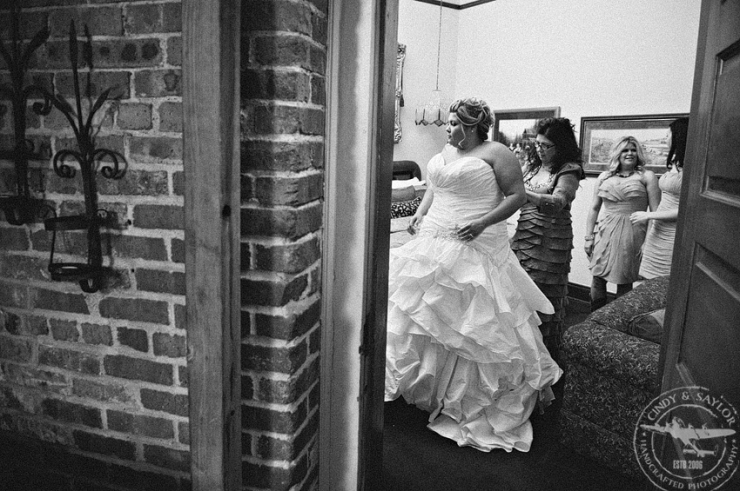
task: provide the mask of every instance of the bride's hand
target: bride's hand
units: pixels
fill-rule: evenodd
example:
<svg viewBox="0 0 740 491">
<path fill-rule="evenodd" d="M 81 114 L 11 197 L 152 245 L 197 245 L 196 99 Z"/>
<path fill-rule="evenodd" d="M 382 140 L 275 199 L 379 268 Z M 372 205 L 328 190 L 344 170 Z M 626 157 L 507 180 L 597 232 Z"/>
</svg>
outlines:
<svg viewBox="0 0 740 491">
<path fill-rule="evenodd" d="M 411 235 L 415 235 L 420 224 L 423 216 L 415 214 L 411 219 L 407 228 L 407 230 Z"/>
<path fill-rule="evenodd" d="M 470 241 L 475 239 L 482 233 L 485 228 L 485 224 L 476 220 L 471 222 L 464 224 L 457 229 L 457 236 L 459 240 L 466 241 Z"/>
</svg>

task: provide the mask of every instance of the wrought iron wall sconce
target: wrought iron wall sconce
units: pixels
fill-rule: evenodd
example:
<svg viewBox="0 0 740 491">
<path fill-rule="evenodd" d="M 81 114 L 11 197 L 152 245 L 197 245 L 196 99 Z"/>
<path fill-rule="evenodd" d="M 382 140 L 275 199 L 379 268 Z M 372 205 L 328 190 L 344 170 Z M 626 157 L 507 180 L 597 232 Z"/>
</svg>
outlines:
<svg viewBox="0 0 740 491">
<path fill-rule="evenodd" d="M 0 53 L 10 73 L 10 84 L 0 85 L 0 93 L 11 101 L 14 130 L 14 145 L 12 151 L 0 151 L 0 159 L 6 159 L 14 162 L 16 182 L 16 196 L 0 196 L 0 208 L 11 225 L 21 225 L 33 222 L 44 205 L 43 201 L 31 197 L 29 182 L 29 160 L 41 158 L 32 140 L 26 138 L 27 119 L 26 114 L 28 100 L 34 94 L 43 98 L 43 102 L 35 102 L 31 109 L 38 115 L 48 115 L 52 108 L 51 101 L 41 87 L 34 84 L 24 85 L 25 79 L 31 55 L 49 38 L 49 30 L 46 26 L 39 30 L 24 49 L 19 26 L 20 22 L 20 8 L 18 0 L 13 0 L 10 7 L 10 26 L 11 38 L 7 43 L 0 39 Z"/>
<path fill-rule="evenodd" d="M 112 150 L 96 147 L 94 116 L 109 99 L 112 88 L 105 89 L 92 104 L 91 78 L 93 69 L 92 58 L 92 41 L 89 32 L 85 26 L 86 43 L 83 50 L 83 57 L 88 69 L 87 84 L 85 98 L 91 105 L 86 117 L 83 114 L 83 97 L 81 93 L 78 66 L 78 42 L 74 21 L 70 22 L 69 44 L 69 54 L 72 67 L 75 96 L 74 108 L 61 94 L 46 93 L 51 103 L 65 116 L 74 132 L 78 149 L 64 149 L 56 152 L 53 158 L 53 170 L 60 178 L 73 178 L 77 172 L 68 162 L 76 162 L 79 167 L 83 186 L 85 205 L 85 211 L 82 215 L 54 217 L 44 221 L 45 229 L 52 232 L 50 263 L 48 267 L 52 280 L 59 281 L 77 281 L 84 292 L 93 293 L 101 289 L 106 271 L 102 263 L 101 226 L 105 226 L 111 215 L 108 211 L 99 209 L 96 176 L 98 170 L 107 179 L 121 179 L 125 172 L 125 160 L 122 155 Z M 85 230 L 87 237 L 87 263 L 67 262 L 54 262 L 56 236 L 58 231 Z"/>
</svg>

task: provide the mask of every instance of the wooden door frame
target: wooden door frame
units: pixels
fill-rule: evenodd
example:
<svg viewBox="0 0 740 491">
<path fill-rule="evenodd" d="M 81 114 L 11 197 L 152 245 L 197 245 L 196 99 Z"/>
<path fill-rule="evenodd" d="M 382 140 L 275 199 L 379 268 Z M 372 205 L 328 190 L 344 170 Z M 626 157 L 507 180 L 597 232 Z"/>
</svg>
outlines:
<svg viewBox="0 0 740 491">
<path fill-rule="evenodd" d="M 321 489 L 372 489 L 382 457 L 377 448 L 382 444 L 383 377 L 387 283 L 389 217 L 398 7 L 398 0 L 332 0 L 329 10 L 329 41 L 325 206 L 322 333 L 320 464 Z M 240 330 L 239 277 L 239 113 L 240 3 L 214 0 L 183 0 L 183 85 L 185 197 L 186 286 L 192 482 L 194 490 L 235 491 L 241 488 L 239 361 Z"/>
<path fill-rule="evenodd" d="M 332 0 L 329 7 L 329 53 L 327 67 L 327 84 L 324 253 L 323 257 L 320 436 L 320 490 L 378 489 L 382 468 L 383 397 L 390 213 L 398 11 L 398 0 Z"/>
<path fill-rule="evenodd" d="M 671 280 L 669 284 L 667 304 L 664 323 L 666 327 L 661 344 L 658 379 L 661 383 L 661 391 L 666 391 L 671 386 L 673 374 L 670 368 L 676 364 L 678 351 L 668 348 L 680 345 L 683 324 L 686 317 L 689 293 L 686 285 L 690 284 L 690 267 L 684 270 L 679 266 L 689 264 L 695 252 L 694 244 L 688 248 L 680 247 L 680 242 L 685 232 L 684 228 L 690 228 L 691 224 L 687 218 L 692 210 L 689 205 L 693 196 L 697 196 L 701 189 L 701 183 L 695 181 L 694 175 L 701 175 L 702 169 L 697 164 L 703 160 L 696 152 L 701 145 L 695 145 L 699 141 L 705 141 L 710 123 L 706 117 L 700 117 L 699 108 L 703 80 L 706 49 L 705 38 L 706 40 L 709 18 L 703 5 L 700 20 L 689 123 L 685 161 L 692 163 L 683 170 L 683 184 L 679 201 L 685 205 L 679 207 L 676 234 L 676 247 L 671 266 Z M 687 386 L 693 386 L 694 382 L 686 378 L 682 383 Z M 688 378 L 688 373 L 684 372 L 680 376 Z"/>
<path fill-rule="evenodd" d="M 380 0 L 375 15 L 374 47 L 377 51 L 372 63 L 376 68 L 375 77 L 374 110 L 372 126 L 375 140 L 373 162 L 371 170 L 370 219 L 372 225 L 368 255 L 370 259 L 366 294 L 367 318 L 364 324 L 361 352 L 363 356 L 360 383 L 361 390 L 358 482 L 358 489 L 370 491 L 383 488 L 382 471 L 386 347 L 389 268 L 391 191 L 393 151 L 395 127 L 395 100 L 398 42 L 398 0 Z"/>
<path fill-rule="evenodd" d="M 213 0 L 182 0 L 183 84 L 183 153 L 185 180 L 185 253 L 191 473 L 193 490 L 236 491 L 241 489 L 240 344 L 240 256 L 239 116 L 240 84 L 240 2 Z"/>
</svg>

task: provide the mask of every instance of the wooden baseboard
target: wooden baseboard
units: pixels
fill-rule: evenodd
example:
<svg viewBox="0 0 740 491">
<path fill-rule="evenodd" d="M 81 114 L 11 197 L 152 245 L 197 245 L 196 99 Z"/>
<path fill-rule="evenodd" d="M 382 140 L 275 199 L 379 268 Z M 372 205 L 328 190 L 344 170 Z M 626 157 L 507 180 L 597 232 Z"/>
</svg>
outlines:
<svg viewBox="0 0 740 491">
<path fill-rule="evenodd" d="M 581 301 L 590 303 L 590 288 L 591 287 L 568 282 L 568 297 L 576 301 Z M 607 300 L 610 301 L 614 300 L 616 297 L 614 293 L 608 292 L 607 295 Z"/>
</svg>

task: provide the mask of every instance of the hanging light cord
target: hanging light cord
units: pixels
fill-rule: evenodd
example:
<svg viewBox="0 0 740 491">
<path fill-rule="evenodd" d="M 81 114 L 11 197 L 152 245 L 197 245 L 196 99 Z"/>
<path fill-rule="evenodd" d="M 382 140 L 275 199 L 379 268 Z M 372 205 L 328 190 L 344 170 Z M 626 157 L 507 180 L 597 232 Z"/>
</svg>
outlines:
<svg viewBox="0 0 740 491">
<path fill-rule="evenodd" d="M 440 57 L 441 46 L 442 26 L 442 0 L 440 0 L 439 9 L 439 13 L 438 36 L 438 47 L 437 60 L 436 83 L 436 90 L 439 91 L 439 79 Z"/>
</svg>

